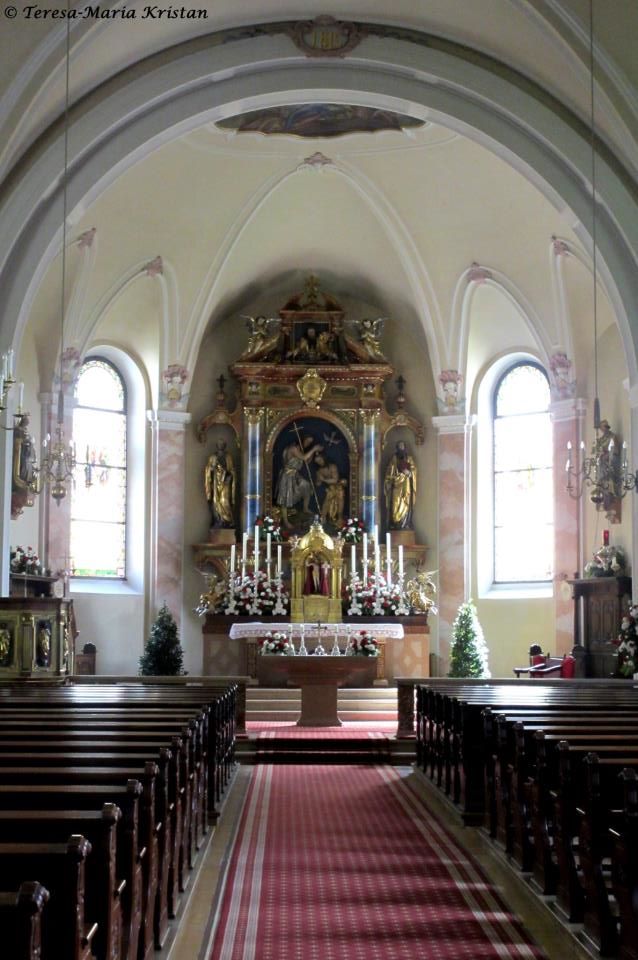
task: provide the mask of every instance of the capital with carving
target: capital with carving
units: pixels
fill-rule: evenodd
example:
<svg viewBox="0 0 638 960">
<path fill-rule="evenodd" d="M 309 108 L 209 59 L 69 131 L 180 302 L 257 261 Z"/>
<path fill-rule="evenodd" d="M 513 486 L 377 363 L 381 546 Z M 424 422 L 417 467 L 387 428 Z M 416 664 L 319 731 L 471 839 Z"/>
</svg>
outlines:
<svg viewBox="0 0 638 960">
<path fill-rule="evenodd" d="M 243 409 L 244 415 L 249 425 L 254 426 L 259 425 L 263 422 L 264 416 L 264 408 L 260 407 L 244 407 Z"/>
</svg>

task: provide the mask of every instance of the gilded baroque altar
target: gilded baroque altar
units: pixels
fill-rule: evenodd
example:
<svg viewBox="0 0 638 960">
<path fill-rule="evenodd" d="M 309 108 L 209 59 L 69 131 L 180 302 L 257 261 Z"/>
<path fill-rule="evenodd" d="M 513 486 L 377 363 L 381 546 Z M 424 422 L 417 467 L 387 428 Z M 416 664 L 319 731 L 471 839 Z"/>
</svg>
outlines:
<svg viewBox="0 0 638 960">
<path fill-rule="evenodd" d="M 245 317 L 248 335 L 244 350 L 228 370 L 238 385 L 238 403 L 229 410 L 222 375 L 214 408 L 196 427 L 199 442 L 211 444 L 203 485 L 210 508 L 211 524 L 207 541 L 194 545 L 195 565 L 212 573 L 206 610 L 228 613 L 227 623 L 252 608 L 221 601 L 229 575 L 261 577 L 260 590 L 278 583 L 277 609 L 271 606 L 273 618 L 280 620 L 284 601 L 292 621 L 342 620 L 346 577 L 363 560 L 361 543 L 349 547 L 339 535 L 347 518 L 358 518 L 370 539 L 370 557 L 365 553 L 364 572 L 378 572 L 383 561 L 378 545 L 386 543 L 386 563 L 390 564 L 390 535 L 395 552 L 419 570 L 425 562 L 426 547 L 417 543 L 413 517 L 417 493 L 417 469 L 411 446 L 425 441 L 422 423 L 405 411 L 404 379 L 398 376 L 399 391 L 392 410 L 386 405 L 385 386 L 396 373 L 382 346 L 383 318 L 350 320 L 336 297 L 320 290 L 317 278 L 310 275 L 303 290 L 289 297 L 276 318 Z M 218 636 L 219 658 L 204 650 L 204 669 L 241 674 L 247 665 L 232 659 L 227 637 Z M 422 676 L 429 666 L 419 656 L 412 669 Z M 259 528 L 266 517 L 272 526 Z"/>
</svg>

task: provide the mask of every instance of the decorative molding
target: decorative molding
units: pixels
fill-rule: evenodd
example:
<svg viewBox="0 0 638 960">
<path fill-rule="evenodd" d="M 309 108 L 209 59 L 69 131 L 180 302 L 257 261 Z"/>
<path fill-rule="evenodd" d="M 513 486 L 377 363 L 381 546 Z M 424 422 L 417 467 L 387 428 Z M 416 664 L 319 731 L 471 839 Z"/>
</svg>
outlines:
<svg viewBox="0 0 638 960">
<path fill-rule="evenodd" d="M 437 398 L 439 413 L 443 416 L 457 415 L 464 412 L 464 401 L 460 394 L 460 388 L 463 381 L 463 375 L 457 370 L 449 369 L 441 371 L 438 379 L 442 390 L 442 398 Z"/>
<path fill-rule="evenodd" d="M 447 434 L 463 434 L 467 429 L 471 429 L 474 425 L 477 419 L 474 415 L 467 417 L 464 415 L 449 415 L 447 416 L 436 416 L 432 417 L 432 424 L 434 428 L 440 435 Z"/>
<path fill-rule="evenodd" d="M 305 56 L 314 58 L 331 57 L 344 57 L 355 49 L 368 33 L 367 27 L 355 23 L 337 20 L 330 16 L 322 15 L 313 20 L 299 21 L 286 31 L 294 43 Z"/>
<path fill-rule="evenodd" d="M 576 382 L 571 375 L 572 362 L 563 351 L 558 351 L 551 355 L 549 360 L 551 395 L 553 400 L 565 400 L 574 397 L 576 389 Z"/>
<path fill-rule="evenodd" d="M 98 228 L 94 227 L 83 232 L 76 240 L 79 249 L 91 248 Z"/>
<path fill-rule="evenodd" d="M 191 422 L 191 413 L 171 410 L 161 408 L 147 411 L 147 418 L 154 430 L 165 430 L 183 432 L 188 424 Z"/>
<path fill-rule="evenodd" d="M 190 376 L 189 371 L 183 366 L 179 364 L 170 364 L 162 373 L 162 378 L 166 387 L 161 394 L 162 401 L 172 408 L 178 408 L 183 409 L 187 404 L 189 393 L 183 389 Z"/>
<path fill-rule="evenodd" d="M 638 409 L 638 383 L 636 383 L 628 387 L 627 391 L 630 409 Z"/>
<path fill-rule="evenodd" d="M 164 269 L 162 257 L 159 255 L 150 261 L 143 267 L 141 272 L 145 273 L 149 277 L 154 277 L 163 275 Z"/>
<path fill-rule="evenodd" d="M 381 411 L 377 408 L 373 409 L 363 409 L 358 412 L 362 421 L 365 426 L 374 426 L 380 416 Z"/>
<path fill-rule="evenodd" d="M 571 254 L 571 249 L 567 242 L 564 240 L 552 235 L 552 245 L 553 253 L 557 256 L 567 256 Z"/>
<path fill-rule="evenodd" d="M 551 401 L 549 411 L 552 422 L 561 422 L 575 420 L 584 420 L 587 410 L 587 400 L 580 398 L 561 398 Z"/>
<path fill-rule="evenodd" d="M 299 170 L 303 170 L 309 167 L 317 172 L 321 172 L 325 166 L 334 166 L 335 162 L 320 151 L 316 151 L 315 153 L 305 158 L 297 168 Z"/>
<path fill-rule="evenodd" d="M 244 415 L 250 425 L 260 425 L 264 418 L 264 407 L 244 407 L 243 409 Z"/>
<path fill-rule="evenodd" d="M 474 261 L 466 274 L 467 283 L 472 283 L 480 284 L 493 279 L 493 275 L 491 271 Z"/>
<path fill-rule="evenodd" d="M 326 388 L 327 382 L 318 372 L 315 368 L 309 368 L 297 382 L 296 386 L 300 396 L 306 407 L 314 408 L 318 408 Z"/>
</svg>

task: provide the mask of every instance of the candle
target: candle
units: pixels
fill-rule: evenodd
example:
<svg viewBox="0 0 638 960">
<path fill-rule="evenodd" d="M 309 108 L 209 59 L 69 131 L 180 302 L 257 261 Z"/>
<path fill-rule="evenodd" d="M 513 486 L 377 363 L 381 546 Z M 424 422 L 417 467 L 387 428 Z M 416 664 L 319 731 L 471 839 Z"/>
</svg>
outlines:
<svg viewBox="0 0 638 960">
<path fill-rule="evenodd" d="M 242 540 L 242 564 L 246 564 L 247 559 L 248 532 L 244 532 Z"/>
<path fill-rule="evenodd" d="M 258 555 L 259 549 L 260 528 L 259 525 L 255 525 L 254 530 L 254 546 L 256 555 Z"/>
<path fill-rule="evenodd" d="M 230 574 L 234 574 L 235 570 L 236 558 L 236 545 L 234 542 L 231 546 L 230 555 Z"/>
<path fill-rule="evenodd" d="M 20 382 L 18 386 L 18 412 L 20 413 L 22 412 L 24 396 L 24 383 Z"/>
<path fill-rule="evenodd" d="M 367 566 L 368 556 L 368 540 L 367 533 L 363 532 L 363 561 Z"/>
<path fill-rule="evenodd" d="M 378 544 L 375 540 L 375 581 L 378 583 L 381 572 L 380 553 L 380 549 Z"/>
<path fill-rule="evenodd" d="M 267 562 L 271 562 L 271 533 L 268 531 L 266 541 L 266 558 Z"/>
<path fill-rule="evenodd" d="M 278 543 L 277 548 L 277 574 L 281 574 L 282 570 L 282 545 Z"/>
<path fill-rule="evenodd" d="M 402 577 L 404 572 L 403 563 L 403 545 L 400 544 L 398 547 L 398 568 L 399 576 Z"/>
<path fill-rule="evenodd" d="M 8 378 L 13 380 L 14 368 L 14 350 L 10 349 L 7 356 Z"/>
<path fill-rule="evenodd" d="M 8 361 L 7 354 L 3 352 L 2 357 L 2 380 L 6 379 L 8 375 Z"/>
<path fill-rule="evenodd" d="M 353 543 L 351 546 L 351 572 L 353 576 L 356 575 L 356 548 Z"/>
</svg>

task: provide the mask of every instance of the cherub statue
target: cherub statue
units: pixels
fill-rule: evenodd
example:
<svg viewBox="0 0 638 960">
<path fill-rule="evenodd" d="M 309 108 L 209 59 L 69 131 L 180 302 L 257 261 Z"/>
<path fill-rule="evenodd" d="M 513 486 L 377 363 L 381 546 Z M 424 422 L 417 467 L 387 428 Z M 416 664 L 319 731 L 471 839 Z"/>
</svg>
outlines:
<svg viewBox="0 0 638 960">
<path fill-rule="evenodd" d="M 242 315 L 242 318 L 248 321 L 247 326 L 250 334 L 246 350 L 242 353 L 239 359 L 255 361 L 268 359 L 280 344 L 281 334 L 279 328 L 280 320 L 268 318 L 261 316 L 256 317 Z M 271 332 L 271 325 L 277 325 L 277 331 Z"/>
<path fill-rule="evenodd" d="M 405 588 L 405 592 L 408 603 L 413 612 L 418 613 L 437 612 L 437 608 L 433 599 L 436 594 L 436 586 L 433 579 L 437 571 L 425 572 L 417 573 L 415 578 L 407 581 Z"/>
<path fill-rule="evenodd" d="M 347 336 L 344 337 L 346 346 L 361 362 L 383 362 L 387 359 L 380 348 L 380 339 L 386 318 L 378 318 L 374 320 L 365 318 L 359 321 L 354 321 L 359 338 L 358 342 Z"/>
<path fill-rule="evenodd" d="M 222 612 L 226 599 L 226 584 L 221 578 L 214 574 L 207 575 L 207 585 L 206 592 L 201 594 L 197 605 L 195 611 L 200 617 L 209 612 Z"/>
</svg>

